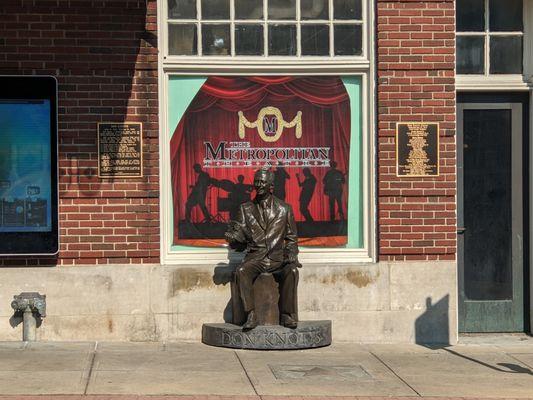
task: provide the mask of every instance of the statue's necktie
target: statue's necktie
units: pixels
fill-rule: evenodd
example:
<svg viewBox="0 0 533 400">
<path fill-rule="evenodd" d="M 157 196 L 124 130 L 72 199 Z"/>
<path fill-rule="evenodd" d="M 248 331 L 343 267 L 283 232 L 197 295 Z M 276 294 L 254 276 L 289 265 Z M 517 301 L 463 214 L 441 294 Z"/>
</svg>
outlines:
<svg viewBox="0 0 533 400">
<path fill-rule="evenodd" d="M 263 201 L 262 203 L 261 201 L 261 206 L 263 218 L 266 225 L 268 225 L 268 203 L 267 201 Z"/>
</svg>

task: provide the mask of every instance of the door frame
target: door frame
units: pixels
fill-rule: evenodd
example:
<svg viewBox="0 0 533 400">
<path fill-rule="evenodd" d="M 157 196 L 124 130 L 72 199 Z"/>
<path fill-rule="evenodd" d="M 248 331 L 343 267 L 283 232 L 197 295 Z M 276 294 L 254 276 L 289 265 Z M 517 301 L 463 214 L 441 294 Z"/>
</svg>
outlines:
<svg viewBox="0 0 533 400">
<path fill-rule="evenodd" d="M 530 231 L 533 226 L 533 213 L 531 209 L 531 205 L 533 201 L 533 184 L 530 183 L 530 180 L 533 176 L 533 95 L 533 89 L 530 89 L 528 99 L 527 108 L 529 109 L 529 113 L 525 112 L 525 118 L 524 123 L 526 124 L 525 128 L 528 132 L 526 137 L 528 142 L 524 147 L 527 149 L 527 155 L 528 169 L 526 175 L 526 190 L 528 190 L 528 196 L 525 203 L 528 215 L 528 225 L 525 236 L 528 246 L 526 251 L 527 263 L 527 267 L 525 271 L 525 278 L 528 282 L 527 292 L 525 294 L 525 305 L 527 312 L 526 319 L 528 316 L 528 326 L 526 327 L 526 331 L 531 334 L 533 329 L 533 258 L 531 255 L 531 249 L 533 249 L 533 235 Z"/>
<path fill-rule="evenodd" d="M 511 184 L 512 192 L 511 196 L 512 214 L 511 218 L 512 234 L 512 277 L 513 296 L 512 300 L 492 300 L 491 304 L 497 303 L 503 309 L 510 307 L 512 302 L 516 302 L 516 308 L 512 308 L 516 317 L 521 314 L 522 323 L 519 331 L 523 332 L 528 324 L 525 313 L 524 302 L 526 295 L 523 280 L 525 275 L 526 263 L 524 256 L 524 228 L 524 218 L 527 214 L 524 203 L 524 167 L 526 163 L 523 152 L 524 124 L 524 110 L 523 103 L 507 101 L 497 102 L 467 101 L 457 102 L 457 183 L 458 187 L 457 196 L 457 220 L 458 228 L 457 232 L 458 290 L 458 322 L 459 332 L 464 331 L 464 319 L 467 312 L 467 301 L 471 308 L 481 311 L 487 307 L 491 307 L 487 301 L 481 301 L 467 300 L 464 291 L 464 207 L 464 123 L 464 110 L 511 110 L 512 114 L 511 143 L 511 162 L 512 180 Z M 519 264 L 523 268 L 515 268 Z M 514 157 L 517 153 L 521 157 Z"/>
</svg>

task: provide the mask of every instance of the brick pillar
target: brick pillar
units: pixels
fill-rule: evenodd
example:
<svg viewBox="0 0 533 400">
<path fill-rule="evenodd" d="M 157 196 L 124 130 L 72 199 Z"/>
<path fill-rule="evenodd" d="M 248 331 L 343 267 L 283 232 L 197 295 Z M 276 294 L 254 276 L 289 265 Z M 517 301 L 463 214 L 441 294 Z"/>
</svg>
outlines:
<svg viewBox="0 0 533 400">
<path fill-rule="evenodd" d="M 401 0 L 377 0 L 378 82 L 378 165 L 379 254 L 380 260 L 456 260 L 456 194 L 455 101 L 455 17 L 454 0 L 429 0 L 423 1 Z M 440 176 L 423 178 L 400 178 L 396 176 L 395 143 L 395 124 L 408 121 L 440 122 Z"/>
</svg>

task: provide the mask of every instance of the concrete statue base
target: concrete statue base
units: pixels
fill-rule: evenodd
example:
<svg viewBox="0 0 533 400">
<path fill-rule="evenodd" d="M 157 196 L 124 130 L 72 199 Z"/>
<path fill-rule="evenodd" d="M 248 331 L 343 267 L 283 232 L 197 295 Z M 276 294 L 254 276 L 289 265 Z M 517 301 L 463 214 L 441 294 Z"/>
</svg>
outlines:
<svg viewBox="0 0 533 400">
<path fill-rule="evenodd" d="M 204 324 L 202 328 L 202 342 L 209 345 L 221 347 L 244 349 L 271 350 L 282 350 L 315 348 L 327 346 L 331 344 L 331 321 L 326 320 L 324 321 L 300 321 L 297 328 L 291 329 L 278 325 L 262 325 L 250 330 L 243 330 L 241 326 L 227 323 L 212 323 Z"/>
</svg>

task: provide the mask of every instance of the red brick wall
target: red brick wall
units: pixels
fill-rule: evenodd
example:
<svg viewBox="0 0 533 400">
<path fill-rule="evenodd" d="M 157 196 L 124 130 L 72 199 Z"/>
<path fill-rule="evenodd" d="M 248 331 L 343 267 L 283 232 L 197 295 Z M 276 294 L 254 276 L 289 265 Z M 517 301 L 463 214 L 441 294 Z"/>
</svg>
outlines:
<svg viewBox="0 0 533 400">
<path fill-rule="evenodd" d="M 61 250 L 57 259 L 21 258 L 14 260 L 0 259 L 3 265 L 38 264 L 150 263 L 159 261 L 159 208 L 158 168 L 156 0 L 1 0 L 0 12 L 0 74 L 51 74 L 59 79 L 59 108 Z M 455 98 L 454 83 L 454 2 L 450 0 L 377 0 L 378 78 L 378 168 L 379 252 L 381 260 L 453 260 L 456 252 Z M 99 121 L 138 121 L 143 123 L 144 178 L 105 180 L 97 178 L 96 126 Z M 394 125 L 400 121 L 437 121 L 441 123 L 441 175 L 436 178 L 396 178 Z"/>
<path fill-rule="evenodd" d="M 43 74 L 56 76 L 59 83 L 59 151 L 61 248 L 57 259 L 32 258 L 0 259 L 0 265 L 43 264 L 150 263 L 159 262 L 159 210 L 157 49 L 156 0 L 1 0 L 0 8 L 0 74 L 32 75 Z M 97 174 L 97 122 L 125 122 L 143 122 L 144 177 L 137 179 L 98 179 Z"/>
<path fill-rule="evenodd" d="M 456 253 L 456 236 L 455 99 L 454 75 L 455 57 L 455 21 L 454 0 L 428 0 L 424 1 L 402 0 L 377 0 L 378 72 L 378 168 L 379 252 L 381 260 L 454 260 Z M 440 176 L 431 178 L 396 178 L 395 159 L 395 123 L 408 121 L 440 122 Z"/>
</svg>

